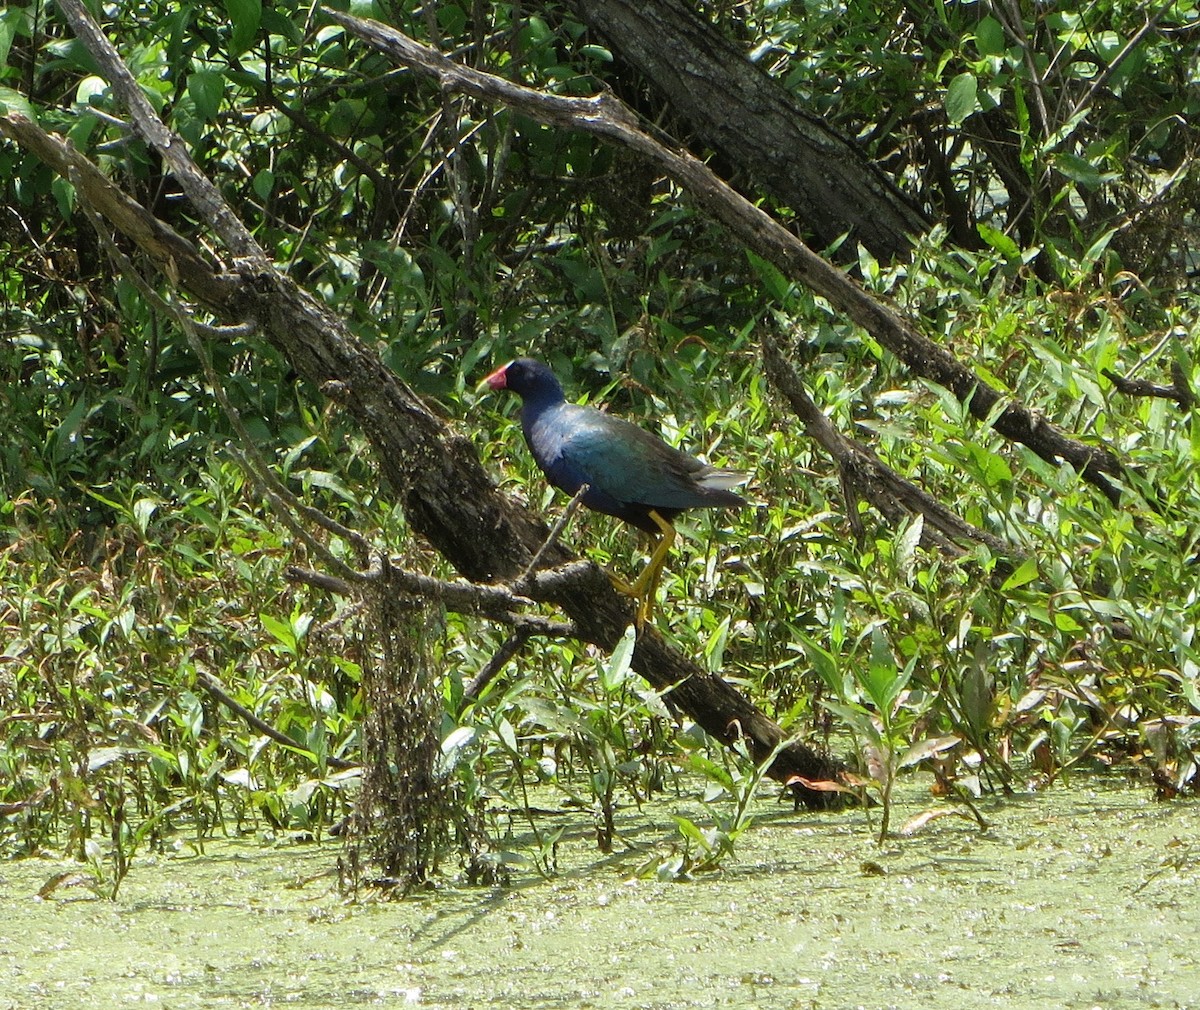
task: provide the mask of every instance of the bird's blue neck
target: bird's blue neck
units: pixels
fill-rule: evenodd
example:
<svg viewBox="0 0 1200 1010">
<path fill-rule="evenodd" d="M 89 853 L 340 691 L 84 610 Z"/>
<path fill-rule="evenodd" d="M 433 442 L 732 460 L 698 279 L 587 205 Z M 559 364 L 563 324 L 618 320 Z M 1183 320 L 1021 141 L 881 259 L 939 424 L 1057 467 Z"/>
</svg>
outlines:
<svg viewBox="0 0 1200 1010">
<path fill-rule="evenodd" d="M 565 398 L 562 388 L 552 377 L 549 381 L 542 381 L 536 387 L 524 393 L 521 414 L 522 425 L 527 428 L 546 411 L 564 402 Z"/>
</svg>

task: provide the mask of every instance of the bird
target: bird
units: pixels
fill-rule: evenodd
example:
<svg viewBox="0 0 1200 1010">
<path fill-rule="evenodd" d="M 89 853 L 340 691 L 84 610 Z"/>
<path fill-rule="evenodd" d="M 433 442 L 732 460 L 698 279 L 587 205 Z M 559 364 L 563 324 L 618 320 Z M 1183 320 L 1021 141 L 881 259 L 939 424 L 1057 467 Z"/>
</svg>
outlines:
<svg viewBox="0 0 1200 1010">
<path fill-rule="evenodd" d="M 730 489 L 748 480 L 742 472 L 714 467 L 670 445 L 635 424 L 592 407 L 567 402 L 561 384 L 545 362 L 522 356 L 495 370 L 479 383 L 477 392 L 508 390 L 522 398 L 520 420 L 526 441 L 536 463 L 551 485 L 574 497 L 587 485 L 579 500 L 591 510 L 619 518 L 657 538 L 647 566 L 632 586 L 614 577 L 616 588 L 638 600 L 636 621 L 639 628 L 651 621 L 660 576 L 675 535 L 673 520 L 689 508 L 746 507 L 746 500 Z"/>
</svg>

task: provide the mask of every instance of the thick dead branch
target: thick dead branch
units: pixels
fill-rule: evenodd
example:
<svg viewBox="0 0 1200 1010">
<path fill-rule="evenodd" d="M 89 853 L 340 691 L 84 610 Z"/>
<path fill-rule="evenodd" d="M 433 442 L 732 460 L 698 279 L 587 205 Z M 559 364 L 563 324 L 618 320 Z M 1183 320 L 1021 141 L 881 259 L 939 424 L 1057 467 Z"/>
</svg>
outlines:
<svg viewBox="0 0 1200 1010">
<path fill-rule="evenodd" d="M 383 24 L 324 8 L 325 16 L 403 64 L 437 79 L 442 88 L 506 105 L 544 124 L 588 132 L 608 141 L 631 148 L 656 163 L 748 247 L 820 295 L 873 336 L 912 371 L 951 390 L 979 419 L 989 419 L 1000 435 L 1025 445 L 1049 463 L 1068 463 L 1116 504 L 1121 494 L 1111 478 L 1121 475 L 1121 463 L 1105 446 L 1089 446 L 985 382 L 943 348 L 924 336 L 913 322 L 867 292 L 847 274 L 827 262 L 765 212 L 726 185 L 707 166 L 669 138 L 641 122 L 634 112 L 610 94 L 579 98 L 551 95 L 454 63 L 440 53 Z"/>
<path fill-rule="evenodd" d="M 966 522 L 922 489 L 905 479 L 880 460 L 872 449 L 838 431 L 810 398 L 800 379 L 773 335 L 767 334 L 762 341 L 767 378 L 784 397 L 805 426 L 806 432 L 826 450 L 839 467 L 847 493 L 847 513 L 852 514 L 858 497 L 864 498 L 894 524 L 915 515 L 923 516 L 921 543 L 928 548 L 936 548 L 953 557 L 964 555 L 963 540 L 985 544 L 994 554 L 1005 556 L 1020 555 L 1011 546 L 1001 539 Z"/>
<path fill-rule="evenodd" d="M 695 4 L 680 0 L 570 0 L 569 7 L 654 85 L 705 143 L 755 178 L 758 186 L 789 205 L 818 246 L 831 245 L 848 232 L 851 240 L 843 248 L 853 256 L 859 243 L 883 260 L 909 252 L 913 236 L 923 234 L 930 224 L 861 148 L 807 109 L 794 93 L 748 58 Z"/>
</svg>

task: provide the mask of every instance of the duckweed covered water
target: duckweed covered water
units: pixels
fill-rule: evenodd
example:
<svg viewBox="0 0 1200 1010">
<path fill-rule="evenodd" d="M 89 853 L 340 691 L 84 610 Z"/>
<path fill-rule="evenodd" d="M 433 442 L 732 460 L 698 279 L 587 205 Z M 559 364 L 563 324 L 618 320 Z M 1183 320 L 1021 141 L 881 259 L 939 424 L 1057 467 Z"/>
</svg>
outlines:
<svg viewBox="0 0 1200 1010">
<path fill-rule="evenodd" d="M 671 802 L 623 814 L 620 823 L 634 849 L 607 858 L 596 853 L 580 814 L 568 814 L 580 828 L 560 848 L 560 876 L 524 879 L 509 889 L 448 889 L 402 902 L 346 901 L 330 871 L 340 851 L 339 843 L 265 847 L 249 840 L 211 842 L 203 856 L 139 857 L 116 902 L 103 901 L 76 887 L 39 900 L 37 890 L 64 865 L 39 858 L 0 864 L 0 1009 L 64 1010 L 137 1006 L 205 1007 L 654 1008 L 1087 1008 L 1200 1007 L 1200 809 L 1193 803 L 1156 804 L 1144 789 L 1108 781 L 985 803 L 990 831 L 953 816 L 936 820 L 916 834 L 877 849 L 861 812 L 791 815 L 764 801 L 763 819 L 739 844 L 737 859 L 721 872 L 679 884 L 629 878 L 670 833 Z M 897 824 L 926 803 L 915 791 L 906 797 Z"/>
</svg>

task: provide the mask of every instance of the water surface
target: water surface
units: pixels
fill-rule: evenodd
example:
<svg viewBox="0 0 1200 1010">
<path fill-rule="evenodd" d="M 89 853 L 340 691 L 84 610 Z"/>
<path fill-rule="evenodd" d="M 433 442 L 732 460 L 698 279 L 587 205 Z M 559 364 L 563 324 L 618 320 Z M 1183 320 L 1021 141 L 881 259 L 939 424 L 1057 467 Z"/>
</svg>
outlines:
<svg viewBox="0 0 1200 1010">
<path fill-rule="evenodd" d="M 559 849 L 559 875 L 548 881 L 526 873 L 509 889 L 443 889 L 401 902 L 345 898 L 331 874 L 341 843 L 270 845 L 252 839 L 211 841 L 204 855 L 139 856 L 116 902 L 100 901 L 83 888 L 58 889 L 47 901 L 35 896 L 45 881 L 68 865 L 47 858 L 0 863 L 0 1010 L 64 1010 L 137 1006 L 188 1008 L 405 1006 L 439 1008 L 913 1008 L 1200 1008 L 1200 807 L 1189 802 L 1156 803 L 1142 786 L 1092 780 L 1033 796 L 983 801 L 990 829 L 950 816 L 878 849 L 862 813 L 796 814 L 763 800 L 760 820 L 722 871 L 681 883 L 631 878 L 637 866 L 670 848 L 670 812 L 702 813 L 678 800 L 621 812 L 617 822 L 631 848 L 603 857 L 592 843 L 585 813 L 563 813 L 572 828 Z M 903 796 L 895 824 L 933 804 L 913 786 Z"/>
</svg>

